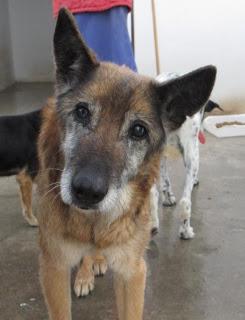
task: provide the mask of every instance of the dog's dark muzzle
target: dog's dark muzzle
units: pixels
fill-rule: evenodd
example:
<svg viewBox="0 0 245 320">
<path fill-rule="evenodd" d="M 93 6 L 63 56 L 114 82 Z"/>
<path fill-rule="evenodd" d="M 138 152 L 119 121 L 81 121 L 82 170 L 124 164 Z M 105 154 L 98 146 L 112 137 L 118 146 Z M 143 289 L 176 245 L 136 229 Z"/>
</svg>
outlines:
<svg viewBox="0 0 245 320">
<path fill-rule="evenodd" d="M 72 194 L 76 204 L 83 209 L 92 209 L 100 202 L 101 202 L 106 195 L 108 191 L 109 185 L 109 176 L 107 167 L 100 164 L 93 165 L 89 164 L 79 168 L 73 177 L 72 182 Z"/>
</svg>

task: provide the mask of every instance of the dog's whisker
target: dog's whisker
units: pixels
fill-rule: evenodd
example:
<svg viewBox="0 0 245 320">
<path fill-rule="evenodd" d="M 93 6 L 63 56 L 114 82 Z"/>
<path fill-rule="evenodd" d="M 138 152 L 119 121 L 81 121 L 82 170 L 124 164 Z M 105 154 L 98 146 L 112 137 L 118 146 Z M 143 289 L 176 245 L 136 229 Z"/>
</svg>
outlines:
<svg viewBox="0 0 245 320">
<path fill-rule="evenodd" d="M 60 182 L 53 182 L 55 183 L 51 183 L 47 186 L 50 187 L 54 185 L 60 185 Z"/>
<path fill-rule="evenodd" d="M 54 202 L 59 199 L 58 198 L 60 195 L 61 197 L 61 192 L 59 191 L 54 197 L 52 200 L 51 205 L 52 207 L 54 203 Z"/>
<path fill-rule="evenodd" d="M 41 198 L 41 200 L 48 196 L 51 192 L 60 187 L 60 185 L 58 182 L 57 184 L 47 191 Z"/>
<path fill-rule="evenodd" d="M 61 171 L 62 173 L 63 170 L 59 168 L 50 168 L 52 167 L 45 169 L 46 170 L 50 170 Z"/>
<path fill-rule="evenodd" d="M 48 167 L 50 168 L 46 168 L 44 169 L 39 171 L 39 173 L 46 173 L 48 171 L 55 170 L 53 171 L 58 171 L 62 172 L 64 170 L 59 168 L 54 168 Z"/>
</svg>

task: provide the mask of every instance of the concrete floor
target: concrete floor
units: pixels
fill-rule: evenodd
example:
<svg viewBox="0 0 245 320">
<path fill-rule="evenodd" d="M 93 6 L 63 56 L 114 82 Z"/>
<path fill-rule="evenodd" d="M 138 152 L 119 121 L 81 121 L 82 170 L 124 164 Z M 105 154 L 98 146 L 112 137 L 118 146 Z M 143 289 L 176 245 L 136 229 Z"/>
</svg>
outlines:
<svg viewBox="0 0 245 320">
<path fill-rule="evenodd" d="M 192 224 L 196 233 L 196 238 L 188 242 L 177 239 L 178 219 L 174 209 L 161 210 L 160 217 L 161 225 L 159 234 L 151 241 L 146 256 L 148 271 L 144 320 L 245 320 L 245 202 L 244 198 L 245 182 L 245 138 L 237 138 L 221 140 L 208 136 L 206 145 L 201 146 L 200 186 L 193 192 L 193 215 Z M 38 280 L 38 262 L 37 229 L 28 227 L 22 217 L 15 178 L 0 179 L 0 316 L 0 320 L 47 320 L 47 315 Z M 77 299 L 73 295 L 73 319 L 100 320 L 116 320 L 116 313 L 112 282 L 112 276 L 109 271 L 105 277 L 97 279 L 94 293 L 85 299 Z M 0 114 L 19 113 L 40 107 L 52 90 L 49 84 L 15 85 L 0 94 Z M 182 163 L 180 159 L 171 162 L 171 175 L 174 189 L 179 199 L 184 176 Z"/>
</svg>

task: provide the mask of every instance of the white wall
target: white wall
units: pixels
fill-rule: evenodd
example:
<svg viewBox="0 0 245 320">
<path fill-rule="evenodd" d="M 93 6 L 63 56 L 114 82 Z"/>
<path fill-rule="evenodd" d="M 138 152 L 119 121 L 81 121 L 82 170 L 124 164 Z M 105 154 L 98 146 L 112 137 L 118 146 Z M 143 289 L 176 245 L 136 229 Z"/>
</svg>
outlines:
<svg viewBox="0 0 245 320">
<path fill-rule="evenodd" d="M 161 65 L 161 71 L 170 71 L 185 72 L 203 65 L 210 64 L 216 65 L 218 69 L 218 75 L 216 85 L 214 91 L 214 96 L 220 100 L 245 99 L 245 0 L 207 0 L 203 1 L 199 0 L 155 0 L 157 12 L 157 16 Z M 155 68 L 151 11 L 151 0 L 135 0 L 135 7 L 136 39 L 136 58 L 138 63 L 139 71 L 146 74 L 155 75 Z"/>
<path fill-rule="evenodd" d="M 0 90 L 2 90 L 13 82 L 12 58 L 11 47 L 11 42 L 9 28 L 8 2 L 5 0 L 0 0 Z"/>
<path fill-rule="evenodd" d="M 52 40 L 54 25 L 54 21 L 52 15 L 52 0 L 8 0 L 9 6 L 11 33 L 12 43 L 14 76 L 16 81 L 51 81 L 53 74 Z"/>
<path fill-rule="evenodd" d="M 215 64 L 218 68 L 218 76 L 213 96 L 220 101 L 242 101 L 242 106 L 245 105 L 245 86 L 244 82 L 245 64 L 245 0 L 239 0 L 183 0 L 155 0 L 156 5 L 161 66 L 161 71 L 171 71 L 184 72 L 208 64 Z M 54 27 L 54 20 L 52 16 L 52 0 L 8 0 L 11 30 L 14 74 L 17 81 L 49 81 L 53 79 L 52 39 Z M 136 47 L 136 58 L 139 72 L 153 76 L 156 74 L 151 9 L 151 0 L 135 0 L 135 25 Z M 0 41 L 5 43 L 8 35 L 6 16 L 4 12 L 7 0 L 1 0 L 0 23 L 4 28 L 0 28 Z M 9 52 L 0 53 L 5 58 L 4 63 L 0 63 L 0 68 L 7 65 L 7 70 L 11 70 L 11 62 L 9 58 Z M 2 73 L 12 75 L 4 69 Z"/>
</svg>

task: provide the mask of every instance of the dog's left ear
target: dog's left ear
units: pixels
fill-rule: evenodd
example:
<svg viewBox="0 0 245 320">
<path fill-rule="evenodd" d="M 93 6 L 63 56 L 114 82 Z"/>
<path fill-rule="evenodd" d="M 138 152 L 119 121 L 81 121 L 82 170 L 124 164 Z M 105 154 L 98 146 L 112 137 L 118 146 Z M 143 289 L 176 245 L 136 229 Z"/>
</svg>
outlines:
<svg viewBox="0 0 245 320">
<path fill-rule="evenodd" d="M 216 68 L 213 66 L 206 66 L 184 75 L 180 77 L 161 84 L 154 84 L 155 93 L 157 94 L 158 100 L 157 104 L 160 112 L 164 127 L 169 131 L 179 128 L 186 119 L 186 116 L 192 116 L 202 108 L 208 100 L 214 86 L 216 75 Z"/>
<path fill-rule="evenodd" d="M 98 61 L 97 61 L 95 56 L 92 52 L 86 45 L 82 38 L 76 25 L 74 19 L 72 15 L 68 10 L 63 8 L 59 12 L 56 25 L 54 36 L 54 51 L 56 66 L 56 81 L 59 93 L 63 93 L 71 88 L 75 87 L 78 83 L 82 82 L 95 67 L 99 65 Z"/>
</svg>

